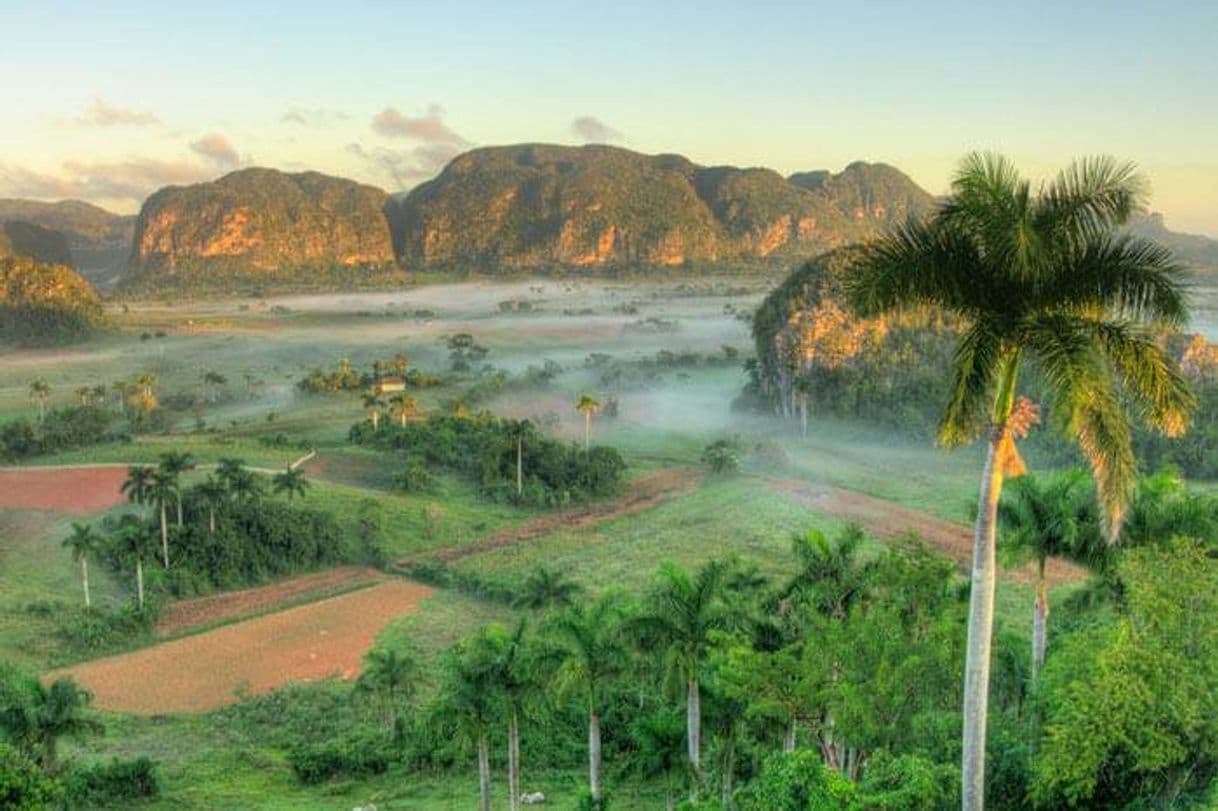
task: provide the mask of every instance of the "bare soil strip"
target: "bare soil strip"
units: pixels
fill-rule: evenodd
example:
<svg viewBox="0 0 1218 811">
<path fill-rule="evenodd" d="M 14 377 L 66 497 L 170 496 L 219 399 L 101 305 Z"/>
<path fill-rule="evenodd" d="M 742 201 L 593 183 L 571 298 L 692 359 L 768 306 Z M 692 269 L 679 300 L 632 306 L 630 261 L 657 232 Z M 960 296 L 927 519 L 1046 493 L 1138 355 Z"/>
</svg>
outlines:
<svg viewBox="0 0 1218 811">
<path fill-rule="evenodd" d="M 362 584 L 368 584 L 386 579 L 382 572 L 369 567 L 343 566 L 337 568 L 299 576 L 264 586 L 174 602 L 163 613 L 155 628 L 159 636 L 172 636 L 194 627 L 212 625 L 268 612 L 286 603 L 320 599 Z"/>
<path fill-rule="evenodd" d="M 890 539 L 912 532 L 922 537 L 927 543 L 958 562 L 966 569 L 972 565 L 973 533 L 970 527 L 935 517 L 920 511 L 857 492 L 796 479 L 784 479 L 772 483 L 772 489 L 815 512 L 858 524 L 869 533 L 881 539 Z M 1050 585 L 1081 581 L 1087 575 L 1081 568 L 1065 561 L 1049 560 L 1045 576 Z M 1011 578 L 1021 582 L 1034 582 L 1033 570 L 1029 567 L 1008 572 Z"/>
<path fill-rule="evenodd" d="M 143 714 L 202 712 L 235 702 L 238 689 L 256 695 L 292 682 L 336 677 L 351 679 L 359 673 L 362 658 L 381 629 L 391 620 L 413 611 L 433 590 L 419 584 L 392 578 L 372 587 L 167 642 L 127 654 L 104 658 L 49 673 L 46 680 L 69 675 L 93 692 L 95 705 L 103 709 Z"/>
<path fill-rule="evenodd" d="M 96 513 L 126 501 L 119 489 L 127 474 L 126 467 L 101 467 L 20 469 L 16 468 L 0 468 L 0 508 L 48 509 L 74 514 Z"/>
<path fill-rule="evenodd" d="M 584 506 L 531 519 L 515 527 L 494 533 L 474 543 L 434 550 L 409 559 L 400 560 L 396 565 L 406 570 L 424 560 L 438 559 L 447 562 L 530 541 L 558 530 L 586 528 L 607 521 L 642 512 L 695 489 L 702 483 L 706 473 L 698 468 L 682 467 L 659 470 L 645 474 L 629 482 L 623 495 L 611 500 L 592 503 Z"/>
</svg>

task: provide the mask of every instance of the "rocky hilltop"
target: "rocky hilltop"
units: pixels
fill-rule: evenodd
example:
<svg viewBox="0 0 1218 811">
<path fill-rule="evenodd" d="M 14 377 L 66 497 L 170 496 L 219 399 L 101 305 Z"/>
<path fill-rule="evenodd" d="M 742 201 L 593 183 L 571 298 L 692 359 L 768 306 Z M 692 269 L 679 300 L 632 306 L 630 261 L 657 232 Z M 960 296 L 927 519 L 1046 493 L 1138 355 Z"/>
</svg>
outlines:
<svg viewBox="0 0 1218 811">
<path fill-rule="evenodd" d="M 660 267 L 810 255 L 862 237 L 892 220 L 929 211 L 935 200 L 898 170 L 882 164 L 854 163 L 841 173 L 809 172 L 786 178 L 769 169 L 701 166 L 677 155 L 651 156 L 609 146 L 570 147 L 534 144 L 472 150 L 454 159 L 439 176 L 398 199 L 391 210 L 398 258 L 406 268 L 460 266 L 485 270 L 615 266 Z"/>
<path fill-rule="evenodd" d="M 43 263 L 72 266 L 72 254 L 66 238 L 63 233 L 32 223 L 18 220 L 0 221 L 0 257 L 24 257 Z"/>
<path fill-rule="evenodd" d="M 125 283 L 136 285 L 191 286 L 229 278 L 264 278 L 270 281 L 351 274 L 392 265 L 394 259 L 390 232 L 384 211 L 387 199 L 382 189 L 314 172 L 291 174 L 269 169 L 253 168 L 236 171 L 211 182 L 181 187 L 167 187 L 153 194 L 144 204 L 137 219 Z"/>
<path fill-rule="evenodd" d="M 82 339 L 88 336 L 103 323 L 102 307 L 97 292 L 87 280 L 67 266 L 41 263 L 24 256 L 0 257 L 0 341 L 26 345 L 45 345 Z"/>
<path fill-rule="evenodd" d="M 66 243 L 70 258 L 65 259 L 63 255 L 47 258 L 43 254 L 33 257 L 60 264 L 69 264 L 91 278 L 102 276 L 123 264 L 130 250 L 135 217 L 115 214 L 97 206 L 77 200 L 68 200 L 52 203 L 20 199 L 0 199 L 0 223 L 22 223 L 59 233 Z M 56 238 L 43 235 L 35 237 L 38 244 L 47 245 Z M 31 255 L 18 249 L 16 253 Z"/>
</svg>

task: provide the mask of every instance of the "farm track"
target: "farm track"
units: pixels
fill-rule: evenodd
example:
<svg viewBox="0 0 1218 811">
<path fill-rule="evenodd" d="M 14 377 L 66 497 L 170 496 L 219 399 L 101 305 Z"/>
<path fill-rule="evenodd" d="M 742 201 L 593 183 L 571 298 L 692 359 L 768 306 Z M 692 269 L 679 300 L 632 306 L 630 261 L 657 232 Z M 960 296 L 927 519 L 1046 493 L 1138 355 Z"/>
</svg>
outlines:
<svg viewBox="0 0 1218 811">
<path fill-rule="evenodd" d="M 362 585 L 369 585 L 386 579 L 385 574 L 373 568 L 354 566 L 341 566 L 336 568 L 290 578 L 264 586 L 177 601 L 167 607 L 156 625 L 156 631 L 159 636 L 172 636 L 194 628 L 219 624 L 276 610 L 289 603 L 313 602 Z"/>
<path fill-rule="evenodd" d="M 971 567 L 973 548 L 973 532 L 971 527 L 936 517 L 915 509 L 896 504 L 890 501 L 837 487 L 795 479 L 783 479 L 771 483 L 770 488 L 812 511 L 857 524 L 875 537 L 888 540 L 910 533 L 915 533 L 936 549 L 959 563 L 966 572 Z M 1046 579 L 1051 586 L 1080 581 L 1085 578 L 1085 572 L 1080 567 L 1061 560 L 1051 559 L 1046 569 Z M 1008 572 L 1008 576 L 1017 582 L 1034 583 L 1034 574 L 1030 566 Z"/>
<path fill-rule="evenodd" d="M 698 488 L 706 476 L 703 470 L 691 467 L 666 468 L 642 475 L 627 484 L 625 493 L 617 498 L 531 519 L 515 527 L 497 532 L 473 543 L 433 550 L 421 555 L 400 560 L 395 566 L 405 571 L 425 560 L 437 559 L 448 562 L 527 542 L 558 530 L 587 528 L 608 521 L 645 511 Z"/>
</svg>

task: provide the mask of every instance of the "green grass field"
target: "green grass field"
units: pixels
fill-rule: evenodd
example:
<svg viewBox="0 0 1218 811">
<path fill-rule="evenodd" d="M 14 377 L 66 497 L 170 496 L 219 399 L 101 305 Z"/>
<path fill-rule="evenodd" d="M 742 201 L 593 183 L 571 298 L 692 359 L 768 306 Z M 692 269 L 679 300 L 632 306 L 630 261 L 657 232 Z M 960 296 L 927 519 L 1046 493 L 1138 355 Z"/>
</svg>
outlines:
<svg viewBox="0 0 1218 811">
<path fill-rule="evenodd" d="M 395 457 L 347 444 L 347 430 L 363 413 L 355 393 L 308 396 L 293 386 L 311 367 L 331 368 L 343 356 L 360 366 L 405 350 L 416 367 L 442 372 L 448 366 L 442 336 L 467 330 L 490 350 L 486 361 L 513 374 L 551 358 L 565 369 L 548 386 L 529 391 L 511 388 L 483 406 L 512 416 L 551 417 L 549 431 L 574 441 L 582 438 L 583 423 L 571 404 L 583 390 L 620 398 L 620 417 L 597 416 L 593 437 L 622 450 L 633 476 L 663 468 L 697 466 L 706 443 L 736 435 L 746 447 L 762 441 L 781 447 L 786 463 L 708 479 L 700 488 L 641 513 L 607 521 L 586 530 L 557 530 L 532 541 L 460 559 L 456 570 L 515 582 L 543 563 L 568 573 L 593 593 L 614 586 L 641 592 L 663 560 L 691 567 L 730 553 L 757 561 L 763 571 L 780 578 L 791 571 L 791 535 L 814 528 L 833 534 L 842 524 L 802 507 L 768 487 L 772 479 L 790 477 L 852 489 L 954 521 L 968 521 L 980 462 L 977 448 L 945 453 L 923 440 L 831 421 L 814 421 L 806 439 L 789 423 L 735 414 L 728 407 L 745 379 L 738 366 L 709 361 L 690 368 L 661 370 L 644 384 L 620 390 L 605 387 L 584 358 L 597 351 L 637 365 L 661 348 L 715 355 L 725 344 L 749 354 L 748 327 L 724 311 L 727 303 L 747 310 L 761 291 L 739 298 L 609 284 L 545 282 L 542 294 L 523 284 L 474 285 L 335 297 L 309 296 L 247 302 L 133 303 L 127 313 L 115 312 L 120 331 L 84 347 L 0 356 L 0 420 L 36 412 L 26 390 L 33 377 L 45 377 L 53 387 L 53 405 L 73 402 L 72 389 L 151 371 L 159 376 L 161 395 L 203 395 L 202 373 L 214 369 L 228 378 L 224 401 L 201 409 L 210 432 L 194 433 L 195 416 L 176 412 L 167 433 L 29 460 L 31 464 L 150 463 L 166 450 L 187 451 L 203 464 L 234 456 L 260 468 L 280 469 L 312 446 L 319 451 L 305 505 L 332 512 L 349 528 L 369 500 L 380 506 L 389 557 L 425 556 L 429 550 L 466 545 L 535 516 L 537 512 L 483 501 L 472 483 L 443 475 L 432 492 L 411 495 L 394 489 Z M 142 718 L 105 713 L 106 737 L 65 746 L 65 754 L 87 760 L 146 754 L 162 762 L 163 797 L 139 808 L 333 809 L 375 804 L 381 809 L 468 809 L 477 797 L 472 757 L 468 769 L 423 778 L 394 770 L 380 777 L 307 788 L 294 781 L 280 749 L 243 735 L 221 714 Z M 71 522 L 59 514 L 0 510 L 0 657 L 26 668 L 43 668 L 57 657 L 53 617 L 29 609 L 32 604 L 80 600 L 79 571 L 60 544 Z M 415 649 L 431 673 L 445 649 L 487 622 L 511 620 L 508 607 L 441 589 L 413 615 L 394 621 L 381 635 L 381 644 Z M 1029 634 L 1031 588 L 1008 582 L 999 591 L 999 624 L 1020 637 Z M 582 783 L 580 773 L 529 774 L 526 783 L 551 797 L 549 807 L 570 808 Z M 424 411 L 434 411 L 476 382 L 469 377 L 417 392 Z M 662 803 L 659 787 L 643 786 L 641 795 L 619 794 L 620 807 L 652 808 Z M 95 595 L 105 603 L 130 599 L 123 587 L 96 570 Z M 631 324 L 650 315 L 677 321 L 677 331 L 660 335 L 637 331 Z M 498 314 L 496 301 L 523 296 L 538 301 L 535 313 Z M 436 504 L 443 516 L 430 531 L 423 512 Z M 615 314 L 613 307 L 634 301 L 638 315 Z M 592 307 L 594 316 L 571 317 L 563 309 Z M 283 448 L 265 442 L 279 433 L 287 438 Z M 425 307 L 433 317 L 410 315 Z"/>
</svg>

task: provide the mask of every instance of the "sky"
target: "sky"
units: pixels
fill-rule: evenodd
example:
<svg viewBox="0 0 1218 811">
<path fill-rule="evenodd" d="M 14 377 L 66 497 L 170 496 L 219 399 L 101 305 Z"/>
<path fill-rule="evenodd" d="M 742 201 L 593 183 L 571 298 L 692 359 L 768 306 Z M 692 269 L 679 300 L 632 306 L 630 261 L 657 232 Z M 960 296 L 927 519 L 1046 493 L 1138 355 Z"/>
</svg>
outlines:
<svg viewBox="0 0 1218 811">
<path fill-rule="evenodd" d="M 0 196 L 86 199 L 126 213 L 162 184 L 197 182 L 247 165 L 328 172 L 402 191 L 436 174 L 451 157 L 471 147 L 522 142 L 606 142 L 649 153 L 678 152 L 700 163 L 771 167 L 782 172 L 840 168 L 856 159 L 896 164 L 932 193 L 944 193 L 959 156 L 977 148 L 1003 151 L 1034 178 L 1046 177 L 1075 157 L 1105 153 L 1136 162 L 1151 180 L 1153 203 L 1172 229 L 1218 236 L 1218 3 L 1213 0 L 1010 2 L 634 2 L 341 2 L 67 3 L 0 0 L 0 74 L 5 77 L 0 126 Z"/>
</svg>

